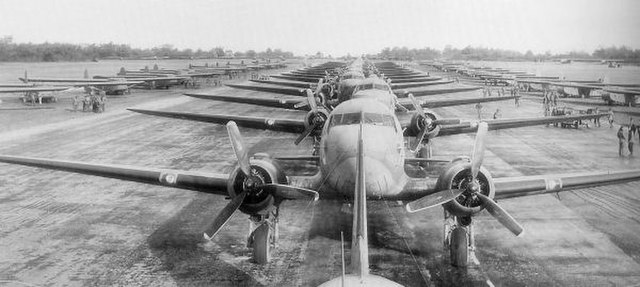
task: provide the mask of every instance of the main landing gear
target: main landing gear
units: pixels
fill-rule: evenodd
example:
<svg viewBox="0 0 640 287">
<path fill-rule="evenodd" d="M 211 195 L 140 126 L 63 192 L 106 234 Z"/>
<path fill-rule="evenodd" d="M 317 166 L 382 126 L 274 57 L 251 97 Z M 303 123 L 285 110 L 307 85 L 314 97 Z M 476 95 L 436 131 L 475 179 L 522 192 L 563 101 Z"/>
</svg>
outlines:
<svg viewBox="0 0 640 287">
<path fill-rule="evenodd" d="M 279 208 L 276 208 L 276 210 L 267 215 L 255 215 L 250 217 L 250 224 L 249 222 L 250 233 L 248 238 L 247 247 L 251 248 L 253 253 L 253 260 L 258 264 L 266 264 L 270 262 L 271 258 L 271 249 L 277 247 L 277 241 L 279 236 L 278 223 L 278 218 Z"/>
<path fill-rule="evenodd" d="M 472 219 L 470 216 L 460 217 L 451 215 L 450 213 L 445 210 L 444 229 L 444 250 L 450 254 L 450 264 L 457 267 L 464 267 L 468 266 L 470 259 L 475 257 L 475 243 Z"/>
</svg>

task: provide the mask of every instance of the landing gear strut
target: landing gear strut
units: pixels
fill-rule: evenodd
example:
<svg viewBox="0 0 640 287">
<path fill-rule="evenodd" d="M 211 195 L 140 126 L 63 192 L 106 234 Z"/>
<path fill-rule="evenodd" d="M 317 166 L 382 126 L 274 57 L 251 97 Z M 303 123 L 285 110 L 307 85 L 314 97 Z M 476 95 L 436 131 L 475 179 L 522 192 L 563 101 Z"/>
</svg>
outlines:
<svg viewBox="0 0 640 287">
<path fill-rule="evenodd" d="M 247 244 L 247 247 L 252 248 L 253 256 L 254 261 L 258 264 L 266 264 L 270 262 L 271 258 L 271 248 L 276 248 L 279 235 L 278 226 L 278 220 L 279 208 L 276 208 L 276 210 L 267 215 L 256 215 L 250 217 L 250 232 Z M 258 226 L 255 229 L 254 226 Z"/>
<path fill-rule="evenodd" d="M 444 250 L 450 254 L 450 264 L 457 267 L 464 267 L 468 266 L 470 259 L 475 257 L 475 242 L 472 218 L 469 216 L 461 217 L 452 215 L 445 210 L 444 229 Z"/>
</svg>

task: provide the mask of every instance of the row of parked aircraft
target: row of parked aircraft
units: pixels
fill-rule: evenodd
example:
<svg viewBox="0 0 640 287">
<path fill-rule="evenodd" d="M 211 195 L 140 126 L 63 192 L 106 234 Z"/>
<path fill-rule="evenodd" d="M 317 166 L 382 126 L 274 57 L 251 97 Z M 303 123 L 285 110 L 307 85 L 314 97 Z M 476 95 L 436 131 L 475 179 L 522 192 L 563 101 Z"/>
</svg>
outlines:
<svg viewBox="0 0 640 287">
<path fill-rule="evenodd" d="M 32 94 L 35 98 L 44 97 L 46 101 L 56 99 L 54 94 L 40 95 L 40 93 L 50 93 L 63 91 L 75 87 L 85 88 L 88 93 L 94 90 L 104 91 L 108 95 L 122 95 L 129 92 L 131 88 L 136 87 L 152 89 L 168 89 L 173 86 L 179 86 L 194 82 L 201 79 L 210 79 L 223 76 L 234 76 L 240 73 L 255 70 L 269 69 L 287 67 L 283 62 L 246 65 L 233 65 L 229 63 L 221 67 L 198 66 L 190 65 L 188 69 L 181 70 L 169 69 L 160 69 L 155 64 L 152 70 L 147 67 L 139 70 L 126 70 L 123 66 L 117 75 L 110 76 L 98 75 L 90 78 L 86 69 L 83 78 L 28 77 L 26 70 L 24 77 L 17 78 L 23 83 L 0 83 L 0 93 L 24 93 L 23 99 L 28 99 Z"/>
<path fill-rule="evenodd" d="M 300 99 L 250 98 L 201 93 L 186 95 L 202 99 L 242 103 L 301 111 L 299 119 L 284 119 L 237 115 L 206 114 L 130 109 L 144 114 L 226 125 L 233 149 L 238 160 L 237 167 L 229 174 L 215 174 L 198 171 L 176 170 L 24 157 L 12 155 L 0 155 L 0 162 L 60 170 L 227 196 L 230 200 L 210 225 L 203 228 L 205 240 L 212 240 L 233 215 L 239 211 L 247 215 L 256 227 L 249 235 L 254 260 L 260 264 L 269 262 L 272 248 L 277 240 L 279 205 L 286 200 L 308 200 L 347 199 L 353 203 L 353 224 L 349 273 L 327 282 L 322 286 L 399 286 L 398 284 L 369 272 L 367 224 L 367 200 L 403 201 L 409 213 L 443 205 L 446 215 L 456 220 L 444 235 L 453 266 L 466 267 L 471 253 L 475 248 L 473 238 L 473 217 L 485 210 L 516 236 L 522 235 L 525 229 L 495 201 L 640 179 L 640 170 L 632 170 L 494 178 L 483 165 L 484 153 L 489 130 L 521 127 L 582 119 L 587 120 L 605 116 L 601 114 L 476 121 L 442 118 L 429 108 L 509 98 L 432 100 L 427 96 L 414 96 L 429 89 L 398 90 L 391 85 L 397 83 L 406 84 L 431 83 L 443 80 L 387 62 L 377 63 L 359 59 L 349 63 L 331 62 L 279 75 L 280 80 L 234 87 L 298 96 Z M 472 156 L 452 159 L 437 178 L 419 178 L 408 176 L 404 165 L 434 162 L 427 151 L 430 142 L 436 137 L 463 133 L 476 133 Z M 295 143 L 310 143 L 310 155 L 275 157 L 265 154 L 250 155 L 238 127 L 290 133 L 297 137 Z M 310 176 L 291 176 L 279 166 L 279 161 L 310 160 L 317 162 L 317 173 Z M 450 92 L 467 89 L 458 87 L 439 91 Z"/>
<path fill-rule="evenodd" d="M 610 105 L 619 104 L 617 105 L 632 106 L 640 105 L 640 84 L 620 83 L 611 83 L 605 78 L 591 81 L 587 80 L 567 80 L 563 78 L 550 76 L 538 76 L 528 73 L 520 71 L 512 71 L 507 69 L 473 66 L 455 63 L 424 62 L 423 65 L 427 65 L 442 71 L 454 72 L 465 80 L 480 84 L 489 83 L 493 85 L 518 86 L 525 91 L 555 91 L 564 96 L 584 98 L 595 97 L 602 98 L 604 102 Z"/>
</svg>

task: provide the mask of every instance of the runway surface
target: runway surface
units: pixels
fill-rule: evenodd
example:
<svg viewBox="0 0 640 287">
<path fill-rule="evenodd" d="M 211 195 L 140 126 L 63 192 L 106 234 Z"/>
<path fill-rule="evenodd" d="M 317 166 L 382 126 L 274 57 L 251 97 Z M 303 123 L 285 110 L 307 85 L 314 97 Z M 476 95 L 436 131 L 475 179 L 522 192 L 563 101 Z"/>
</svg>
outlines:
<svg viewBox="0 0 640 287">
<path fill-rule="evenodd" d="M 227 202 L 223 197 L 103 178 L 4 164 L 0 166 L 0 285 L 69 285 L 185 286 L 200 285 L 223 286 L 314 286 L 340 275 L 340 231 L 349 237 L 351 232 L 351 215 L 341 211 L 343 202 L 285 202 L 281 207 L 280 241 L 272 263 L 262 267 L 252 263 L 246 243 L 248 220 L 244 214 L 237 214 L 211 243 L 203 243 L 201 231 Z M 397 202 L 369 202 L 369 219 L 371 272 L 409 286 L 638 286 L 640 275 L 640 193 L 638 182 L 502 201 L 501 205 L 525 226 L 525 236 L 518 239 L 485 212 L 475 218 L 478 263 L 463 271 L 450 267 L 447 253 L 442 246 L 442 208 L 409 214 Z M 177 90 L 156 98 L 148 96 L 122 104 L 113 99 L 114 108 L 104 114 L 75 116 L 50 122 L 44 121 L 3 130 L 0 134 L 0 153 L 102 163 L 113 163 L 226 173 L 234 167 L 235 159 L 224 126 L 153 117 L 125 111 L 126 107 L 294 118 L 302 113 L 239 104 L 221 103 L 184 97 Z M 538 174 L 640 168 L 640 156 L 618 158 L 616 128 L 610 129 L 603 119 L 603 128 L 564 129 L 544 126 L 490 132 L 484 164 L 495 177 Z M 310 141 L 297 147 L 293 143 L 295 136 L 273 132 L 241 129 L 242 135 L 253 151 L 268 151 L 271 155 L 309 154 Z M 459 135 L 435 139 L 434 155 L 440 157 L 470 156 L 474 135 Z M 517 110 L 512 101 L 484 104 L 484 115 L 489 118 L 499 106 L 504 118 L 542 115 L 542 108 L 539 102 L 524 100 Z M 473 118 L 477 115 L 473 105 L 437 109 L 442 116 Z M 256 96 L 258 92 L 218 88 L 215 93 Z M 482 95 L 477 91 L 462 96 Z"/>
</svg>

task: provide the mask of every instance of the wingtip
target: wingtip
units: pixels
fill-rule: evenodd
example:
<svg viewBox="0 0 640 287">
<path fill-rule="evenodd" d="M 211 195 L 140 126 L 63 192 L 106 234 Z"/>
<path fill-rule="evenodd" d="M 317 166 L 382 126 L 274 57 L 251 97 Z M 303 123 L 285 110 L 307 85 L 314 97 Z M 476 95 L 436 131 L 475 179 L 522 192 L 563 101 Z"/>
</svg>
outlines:
<svg viewBox="0 0 640 287">
<path fill-rule="evenodd" d="M 211 241 L 213 238 L 213 236 L 209 236 L 206 232 L 202 234 L 204 235 L 203 236 L 206 241 Z"/>
</svg>

